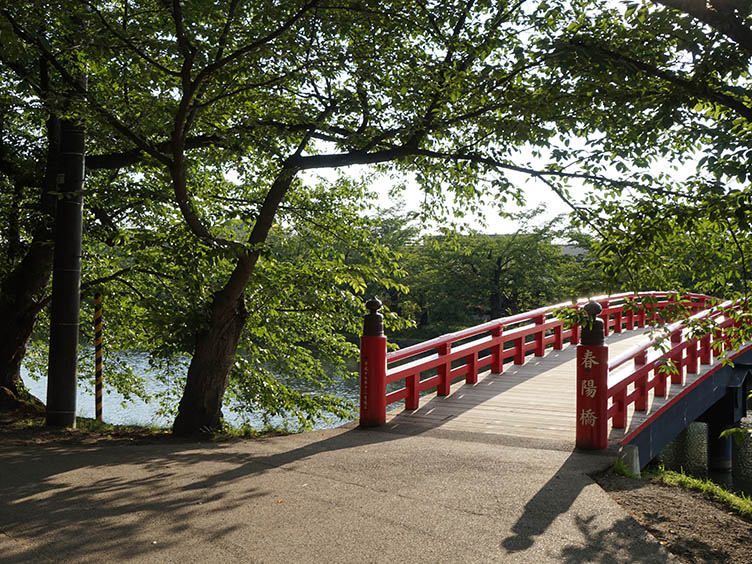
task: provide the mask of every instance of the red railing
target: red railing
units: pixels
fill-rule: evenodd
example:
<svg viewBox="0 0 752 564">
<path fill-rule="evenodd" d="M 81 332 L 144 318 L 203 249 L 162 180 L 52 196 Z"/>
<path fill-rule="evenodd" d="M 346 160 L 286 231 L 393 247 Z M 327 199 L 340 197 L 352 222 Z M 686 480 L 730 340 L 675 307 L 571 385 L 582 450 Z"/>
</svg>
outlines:
<svg viewBox="0 0 752 564">
<path fill-rule="evenodd" d="M 633 403 L 636 411 L 647 411 L 650 391 L 657 397 L 667 397 L 667 381 L 681 386 L 685 374 L 698 374 L 699 365 L 711 365 L 714 357 L 720 355 L 728 338 L 726 330 L 738 322 L 729 313 L 743 309 L 743 303 L 728 301 L 694 315 L 688 321 L 680 321 L 667 326 L 664 331 L 669 338 L 668 350 L 656 349 L 657 338 L 644 342 L 608 362 L 608 406 L 605 421 L 611 420 L 614 428 L 626 428 L 628 407 Z M 715 326 L 712 331 L 698 338 L 693 336 L 687 327 L 691 322 L 705 319 L 712 320 Z M 624 368 L 630 360 L 633 364 L 632 369 Z"/>
<path fill-rule="evenodd" d="M 406 410 L 418 409 L 420 393 L 436 389 L 438 395 L 448 395 L 453 382 L 464 377 L 467 384 L 477 383 L 479 373 L 488 369 L 492 373 L 501 373 L 505 362 L 511 361 L 517 364 L 523 364 L 527 355 L 545 356 L 547 349 L 560 350 L 566 343 L 575 344 L 579 342 L 580 327 L 565 328 L 563 321 L 555 317 L 554 313 L 564 307 L 582 307 L 588 300 L 581 300 L 575 304 L 565 303 L 495 320 L 386 354 L 386 384 L 405 384 L 385 394 L 387 405 L 404 399 Z M 676 294 L 669 292 L 644 292 L 637 294 L 629 293 L 591 298 L 603 307 L 600 317 L 604 322 L 606 334 L 641 327 L 660 318 L 661 312 L 675 302 Z M 690 294 L 681 299 L 695 311 L 701 311 L 710 297 L 699 294 Z"/>
</svg>

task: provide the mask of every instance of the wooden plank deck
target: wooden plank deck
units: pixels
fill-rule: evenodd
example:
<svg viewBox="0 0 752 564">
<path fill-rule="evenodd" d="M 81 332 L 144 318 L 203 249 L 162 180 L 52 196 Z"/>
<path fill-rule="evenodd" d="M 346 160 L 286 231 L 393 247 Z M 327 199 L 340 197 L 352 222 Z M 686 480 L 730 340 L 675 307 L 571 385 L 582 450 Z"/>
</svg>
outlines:
<svg viewBox="0 0 752 564">
<path fill-rule="evenodd" d="M 505 364 L 503 374 L 481 373 L 477 385 L 466 385 L 463 379 L 453 385 L 449 396 L 440 397 L 433 393 L 421 398 L 419 409 L 409 412 L 400 407 L 387 411 L 387 425 L 394 427 L 404 424 L 418 427 L 555 440 L 575 444 L 576 363 L 574 346 L 560 351 L 551 351 L 544 357 L 528 356 L 524 365 Z M 652 398 L 652 391 L 649 412 L 635 412 L 632 405 L 628 411 L 627 429 L 609 429 L 609 442 L 613 444 L 635 429 L 653 412 L 668 400 L 663 398 Z M 608 336 L 609 356 L 613 358 L 646 339 L 642 330 Z M 681 387 L 674 385 L 669 388 L 669 398 L 677 394 Z M 700 375 L 690 375 L 684 379 L 687 384 L 693 382 Z"/>
</svg>

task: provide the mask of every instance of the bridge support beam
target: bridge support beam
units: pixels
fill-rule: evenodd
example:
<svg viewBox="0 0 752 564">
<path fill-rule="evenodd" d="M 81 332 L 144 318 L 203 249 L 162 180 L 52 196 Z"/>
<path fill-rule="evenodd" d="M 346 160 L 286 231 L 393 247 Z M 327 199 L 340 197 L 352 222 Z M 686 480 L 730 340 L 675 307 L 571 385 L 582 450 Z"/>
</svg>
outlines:
<svg viewBox="0 0 752 564">
<path fill-rule="evenodd" d="M 716 473 L 731 472 L 732 468 L 732 441 L 730 437 L 721 438 L 720 436 L 723 431 L 739 424 L 740 420 L 746 415 L 746 377 L 750 366 L 740 363 L 732 369 L 726 388 L 725 394 L 708 409 L 698 420 L 706 422 L 708 427 L 707 448 L 707 465 L 710 472 Z"/>
<path fill-rule="evenodd" d="M 730 437 L 723 438 L 719 437 L 722 432 L 732 425 L 726 424 L 721 420 L 713 420 L 708 423 L 707 452 L 707 461 L 708 469 L 711 473 L 728 472 L 732 472 L 732 441 Z"/>
<path fill-rule="evenodd" d="M 640 463 L 643 466 L 658 456 L 662 449 L 693 421 L 709 423 L 714 420 L 713 426 L 721 428 L 713 435 L 717 437 L 724 428 L 739 421 L 745 414 L 745 398 L 749 389 L 752 385 L 752 350 L 734 359 L 734 366 L 720 366 L 699 383 L 693 387 L 692 393 L 681 394 L 678 399 L 665 409 L 654 419 L 652 424 L 643 427 L 635 434 L 630 437 L 628 444 L 638 447 Z M 722 454 L 722 444 L 710 445 L 714 441 L 708 440 L 709 450 Z M 714 462 L 710 467 L 718 465 Z"/>
</svg>

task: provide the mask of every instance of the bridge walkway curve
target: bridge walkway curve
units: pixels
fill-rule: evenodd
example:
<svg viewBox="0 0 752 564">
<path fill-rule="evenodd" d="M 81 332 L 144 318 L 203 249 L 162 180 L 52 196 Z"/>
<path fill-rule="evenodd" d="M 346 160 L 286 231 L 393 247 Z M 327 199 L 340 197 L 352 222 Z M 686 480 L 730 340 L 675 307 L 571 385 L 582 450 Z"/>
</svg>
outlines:
<svg viewBox="0 0 752 564">
<path fill-rule="evenodd" d="M 397 431 L 401 427 L 506 435 L 521 438 L 545 439 L 574 447 L 576 424 L 576 372 L 575 347 L 569 345 L 562 350 L 549 351 L 543 358 L 528 355 L 524 365 L 505 364 L 503 374 L 492 374 L 489 370 L 480 375 L 476 385 L 466 385 L 463 380 L 453 384 L 449 396 L 437 396 L 435 392 L 422 398 L 418 409 L 408 412 L 400 406 L 387 412 L 387 427 Z M 668 401 L 681 388 L 676 385 L 670 387 L 667 398 L 651 397 L 647 412 L 636 412 L 631 406 L 626 429 L 612 429 L 609 425 L 609 444 L 614 445 L 636 429 L 659 407 Z M 613 334 L 608 337 L 609 355 L 612 359 L 647 339 L 645 329 Z M 700 375 L 684 376 L 694 380 Z"/>
</svg>

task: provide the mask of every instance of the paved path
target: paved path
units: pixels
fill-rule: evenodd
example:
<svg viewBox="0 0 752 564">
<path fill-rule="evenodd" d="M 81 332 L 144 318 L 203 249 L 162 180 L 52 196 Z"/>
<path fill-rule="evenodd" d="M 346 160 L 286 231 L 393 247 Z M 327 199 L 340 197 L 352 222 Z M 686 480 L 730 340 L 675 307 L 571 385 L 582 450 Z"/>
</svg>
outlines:
<svg viewBox="0 0 752 564">
<path fill-rule="evenodd" d="M 403 424 L 398 431 L 365 431 L 349 427 L 285 437 L 229 443 L 163 443 L 147 445 L 93 446 L 0 444 L 0 561 L 5 564 L 137 562 L 141 563 L 389 563 L 396 562 L 457 563 L 514 562 L 537 563 L 634 562 L 643 563 L 676 562 L 586 475 L 610 463 L 608 456 L 574 453 L 566 443 L 444 429 L 428 430 Z"/>
</svg>

